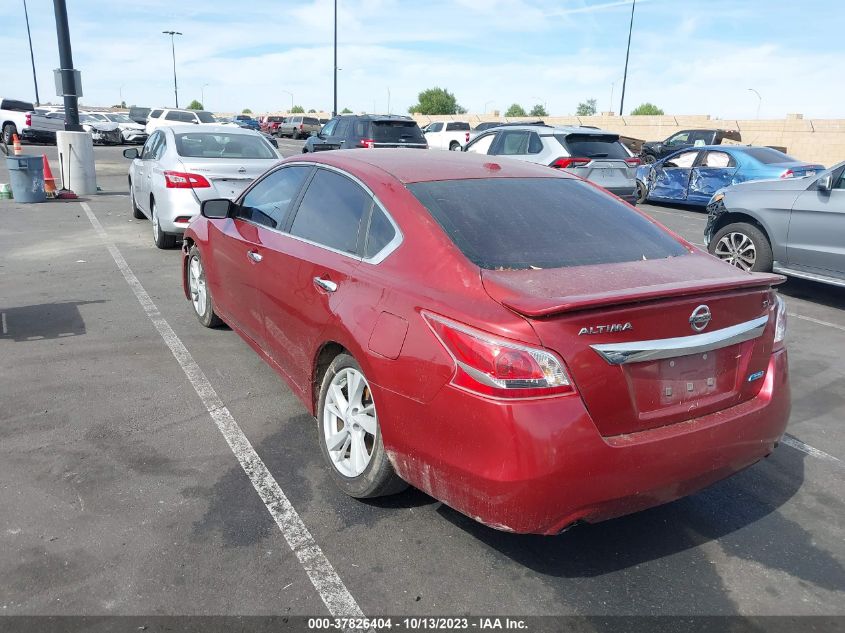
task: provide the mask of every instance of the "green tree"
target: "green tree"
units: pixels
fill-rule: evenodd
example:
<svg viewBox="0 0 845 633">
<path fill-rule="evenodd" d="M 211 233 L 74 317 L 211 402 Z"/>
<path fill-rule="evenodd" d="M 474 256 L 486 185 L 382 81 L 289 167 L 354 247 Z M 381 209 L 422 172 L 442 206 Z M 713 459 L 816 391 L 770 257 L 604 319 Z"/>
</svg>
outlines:
<svg viewBox="0 0 845 633">
<path fill-rule="evenodd" d="M 592 98 L 578 104 L 576 111 L 576 116 L 592 116 L 596 115 L 597 111 L 597 102 L 595 98 Z"/>
<path fill-rule="evenodd" d="M 197 100 L 195 98 L 187 107 L 188 109 L 195 110 L 203 110 L 204 108 L 203 104 Z"/>
<path fill-rule="evenodd" d="M 537 116 L 539 117 L 548 116 L 548 113 L 545 108 L 542 104 L 537 104 L 532 108 L 530 112 L 530 116 Z"/>
<path fill-rule="evenodd" d="M 352 112 L 352 110 L 347 107 L 345 107 L 341 112 L 341 114 L 351 114 Z"/>
<path fill-rule="evenodd" d="M 445 89 L 434 87 L 423 91 L 418 94 L 418 103 L 409 108 L 409 113 L 416 113 L 428 115 L 439 115 L 463 113 L 467 111 L 457 103 L 456 97 Z"/>
<path fill-rule="evenodd" d="M 664 115 L 664 111 L 655 105 L 649 102 L 646 102 L 633 109 L 631 112 L 631 115 Z"/>
<path fill-rule="evenodd" d="M 299 105 L 295 105 L 291 107 L 290 112 L 291 113 L 304 113 L 305 111 L 303 107 Z"/>
<path fill-rule="evenodd" d="M 505 113 L 505 117 L 522 117 L 527 116 L 526 112 L 522 106 L 517 103 L 513 103 L 508 109 Z"/>
</svg>

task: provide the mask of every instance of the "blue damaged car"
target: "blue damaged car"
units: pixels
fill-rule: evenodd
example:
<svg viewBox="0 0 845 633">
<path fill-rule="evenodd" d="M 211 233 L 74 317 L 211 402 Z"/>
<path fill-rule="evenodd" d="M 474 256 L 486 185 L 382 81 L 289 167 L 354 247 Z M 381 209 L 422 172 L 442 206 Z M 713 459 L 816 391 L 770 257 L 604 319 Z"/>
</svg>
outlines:
<svg viewBox="0 0 845 633">
<path fill-rule="evenodd" d="M 642 165 L 637 169 L 637 190 L 638 202 L 651 201 L 695 205 L 705 207 L 718 190 L 731 185 L 749 181 L 810 176 L 826 169 L 822 165 L 800 161 L 772 148 L 756 146 L 713 145 L 688 148 L 681 150 L 653 163 Z"/>
</svg>

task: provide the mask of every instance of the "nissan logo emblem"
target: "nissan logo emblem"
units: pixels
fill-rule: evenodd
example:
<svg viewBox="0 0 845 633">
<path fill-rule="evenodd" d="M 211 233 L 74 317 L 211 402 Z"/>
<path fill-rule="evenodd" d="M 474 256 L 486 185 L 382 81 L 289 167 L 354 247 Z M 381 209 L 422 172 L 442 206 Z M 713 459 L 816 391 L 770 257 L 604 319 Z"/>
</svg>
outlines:
<svg viewBox="0 0 845 633">
<path fill-rule="evenodd" d="M 711 313 L 709 307 L 706 305 L 699 305 L 692 313 L 689 319 L 689 323 L 694 331 L 699 332 L 703 331 L 707 326 L 711 319 Z"/>
</svg>

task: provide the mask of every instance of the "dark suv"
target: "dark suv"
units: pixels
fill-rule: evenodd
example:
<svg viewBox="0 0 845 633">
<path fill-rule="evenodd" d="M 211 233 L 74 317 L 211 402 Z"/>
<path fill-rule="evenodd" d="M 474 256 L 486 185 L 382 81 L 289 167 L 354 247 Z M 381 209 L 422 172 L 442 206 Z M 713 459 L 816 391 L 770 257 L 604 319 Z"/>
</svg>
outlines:
<svg viewBox="0 0 845 633">
<path fill-rule="evenodd" d="M 303 153 L 336 149 L 401 147 L 427 149 L 428 145 L 416 121 L 409 117 L 393 115 L 343 115 L 335 117 L 328 121 L 319 133 L 310 137 L 303 148 Z"/>
<path fill-rule="evenodd" d="M 652 163 L 681 149 L 690 147 L 716 145 L 720 144 L 726 139 L 737 142 L 741 142 L 741 136 L 739 132 L 734 130 L 692 129 L 678 132 L 661 142 L 647 142 L 642 145 L 641 158 L 644 163 Z"/>
</svg>

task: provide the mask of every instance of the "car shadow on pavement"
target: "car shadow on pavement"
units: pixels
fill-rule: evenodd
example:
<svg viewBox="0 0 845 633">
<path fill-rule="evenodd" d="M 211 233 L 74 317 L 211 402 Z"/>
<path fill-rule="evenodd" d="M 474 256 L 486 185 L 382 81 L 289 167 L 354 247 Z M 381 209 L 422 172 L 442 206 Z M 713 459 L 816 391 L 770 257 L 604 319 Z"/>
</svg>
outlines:
<svg viewBox="0 0 845 633">
<path fill-rule="evenodd" d="M 845 570 L 839 561 L 816 545 L 813 536 L 800 525 L 780 512 L 779 508 L 795 495 L 804 482 L 804 460 L 809 458 L 806 454 L 782 445 L 772 457 L 691 497 L 632 515 L 592 525 L 580 525 L 558 536 L 548 537 L 504 533 L 486 527 L 445 506 L 437 510 L 448 520 L 496 550 L 525 566 L 547 576 L 574 578 L 589 578 L 638 567 L 642 564 L 685 553 L 706 560 L 712 557 L 713 545 L 722 550 L 722 556 L 754 562 L 768 569 L 776 569 L 829 590 L 841 590 L 845 584 Z"/>
<path fill-rule="evenodd" d="M 73 301 L 41 304 L 9 308 L 0 308 L 0 339 L 8 339 L 19 342 L 61 338 L 82 335 L 86 333 L 85 323 L 79 310 L 79 306 L 100 303 L 105 303 L 104 299 L 94 301 Z"/>
<path fill-rule="evenodd" d="M 845 310 L 845 295 L 842 288 L 832 285 L 793 277 L 789 277 L 787 281 L 777 288 L 779 292 L 787 297 L 801 299 L 836 309 Z"/>
</svg>

